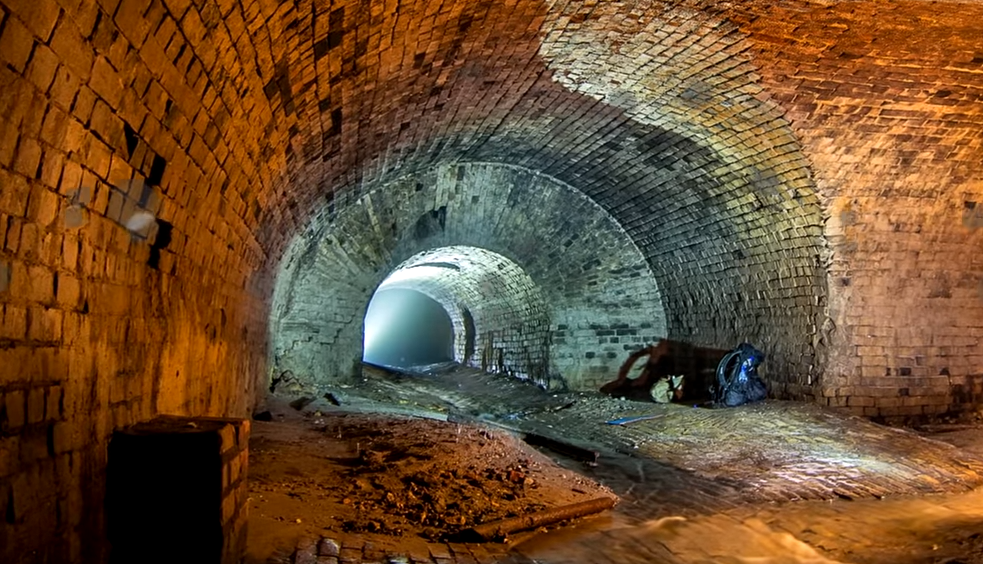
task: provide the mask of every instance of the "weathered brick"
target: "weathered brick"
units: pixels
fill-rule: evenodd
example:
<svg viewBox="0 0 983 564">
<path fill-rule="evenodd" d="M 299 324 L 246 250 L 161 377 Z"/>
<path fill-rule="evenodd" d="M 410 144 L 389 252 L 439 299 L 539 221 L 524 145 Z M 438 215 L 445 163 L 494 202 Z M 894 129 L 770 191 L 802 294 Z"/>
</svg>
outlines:
<svg viewBox="0 0 983 564">
<path fill-rule="evenodd" d="M 63 15 L 54 0 L 4 1 L 0 42 L 0 169 L 0 212 L 0 241 L 12 274 L 0 335 L 18 342 L 27 337 L 25 296 L 79 310 L 64 322 L 76 345 L 71 417 L 103 446 L 106 424 L 104 370 L 131 374 L 133 403 L 123 418 L 149 413 L 145 390 L 162 385 L 154 408 L 173 412 L 242 411 L 266 378 L 267 299 L 276 282 L 276 262 L 298 234 L 318 234 L 320 254 L 333 247 L 336 272 L 323 275 L 340 297 L 336 317 L 301 320 L 311 328 L 344 327 L 343 346 L 331 346 L 332 332 L 318 332 L 300 365 L 315 366 L 318 347 L 346 374 L 359 357 L 361 315 L 374 287 L 399 261 L 436 245 L 488 245 L 532 275 L 549 315 L 537 317 L 517 306 L 524 332 L 501 322 L 510 310 L 481 296 L 468 298 L 500 314 L 487 351 L 476 341 L 472 361 L 527 374 L 548 361 L 558 374 L 589 389 L 606 380 L 631 348 L 668 335 L 699 345 L 728 348 L 748 338 L 769 356 L 765 366 L 775 394 L 798 398 L 827 397 L 872 417 L 978 404 L 983 285 L 977 264 L 983 196 L 978 180 L 980 130 L 976 46 L 981 8 L 969 2 L 947 12 L 927 3 L 833 3 L 821 10 L 741 0 L 713 10 L 663 10 L 662 4 L 508 2 L 478 10 L 458 0 L 363 11 L 347 0 L 332 5 L 343 18 L 256 3 L 124 2 L 113 0 L 66 2 Z M 101 217 L 109 208 L 116 159 L 156 182 L 147 202 L 172 229 L 170 239 L 131 243 L 128 233 Z M 66 198 L 88 183 L 92 200 L 61 206 L 58 220 L 24 183 L 38 174 L 48 187 L 59 180 Z M 58 295 L 30 290 L 31 271 L 62 248 Z M 510 172 L 478 184 L 452 175 L 454 162 L 507 163 Z M 229 316 L 221 352 L 211 346 L 200 321 L 219 317 L 218 308 Z M 521 193 L 563 194 L 554 201 L 490 196 L 511 184 Z M 143 320 L 148 330 L 124 332 L 108 312 Z M 31 336 L 57 335 L 57 322 L 36 325 L 31 307 Z M 434 169 L 451 175 L 403 187 L 397 179 L 433 176 Z M 446 204 L 451 213 L 441 222 L 418 219 Z M 86 217 L 72 227 L 58 224 L 69 208 Z M 0 379 L 23 385 L 21 373 L 3 366 Z M 101 506 L 77 492 L 71 508 Z M 942 375 L 953 383 L 902 383 Z M 189 366 L 215 377 L 196 382 Z M 89 351 L 90 334 L 109 345 Z M 38 376 L 44 382 L 59 369 L 46 366 Z M 584 212 L 584 201 L 596 202 L 598 214 Z M 642 270 L 615 272 L 618 261 Z M 919 21 L 918 33 L 897 35 Z M 522 293 L 503 283 L 504 296 Z M 282 344 L 288 331 L 268 335 Z"/>
<path fill-rule="evenodd" d="M 23 136 L 19 141 L 12 169 L 29 178 L 35 178 L 38 174 L 42 151 L 39 143 L 35 140 L 29 137 Z"/>
<path fill-rule="evenodd" d="M 93 50 L 86 42 L 75 25 L 70 19 L 66 18 L 61 21 L 56 29 L 50 43 L 51 49 L 72 72 L 83 81 L 87 81 L 93 66 Z"/>
<path fill-rule="evenodd" d="M 5 425 L 7 429 L 14 429 L 22 426 L 27 422 L 26 417 L 26 406 L 27 394 L 22 390 L 11 390 L 4 393 L 3 397 L 6 413 Z"/>
<path fill-rule="evenodd" d="M 52 50 L 48 47 L 44 45 L 36 45 L 28 67 L 28 78 L 41 92 L 46 92 L 52 84 L 58 65 L 58 59 Z"/>
<path fill-rule="evenodd" d="M 45 392 L 44 388 L 36 387 L 28 390 L 27 401 L 27 423 L 32 424 L 38 423 L 44 420 L 45 416 Z"/>
<path fill-rule="evenodd" d="M 9 0 L 4 3 L 8 8 L 21 19 L 42 42 L 47 42 L 54 27 L 60 13 L 60 8 L 55 0 Z"/>
<path fill-rule="evenodd" d="M 63 388 L 57 385 L 47 388 L 46 393 L 46 397 L 45 418 L 49 420 L 61 420 L 63 416 L 62 406 Z"/>
<path fill-rule="evenodd" d="M 31 55 L 34 45 L 34 38 L 28 29 L 16 18 L 9 18 L 6 23 L 0 36 L 0 59 L 6 62 L 19 72 L 23 72 Z"/>
<path fill-rule="evenodd" d="M 122 95 L 122 83 L 117 72 L 112 66 L 106 57 L 99 56 L 95 58 L 91 76 L 89 80 L 89 85 L 92 90 L 106 101 L 107 104 L 114 107 L 118 105 Z"/>
<path fill-rule="evenodd" d="M 120 31 L 129 41 L 132 46 L 137 49 L 140 48 L 150 29 L 151 22 L 145 19 L 143 15 L 147 8 L 149 1 L 145 0 L 132 0 L 120 3 L 114 18 L 117 27 Z"/>
<path fill-rule="evenodd" d="M 19 436 L 12 436 L 0 437 L 0 479 L 11 475 L 18 469 L 19 463 L 20 441 Z M 2 499 L 0 502 L 5 503 L 8 499 Z"/>
<path fill-rule="evenodd" d="M 384 196 L 360 201 L 350 217 L 340 213 L 335 220 L 341 231 L 356 232 L 349 222 L 368 215 L 379 225 L 405 225 L 405 233 L 395 233 L 390 245 L 398 246 L 399 237 L 433 238 L 418 250 L 439 246 L 442 238 L 493 248 L 523 248 L 518 240 L 528 237 L 529 230 L 541 228 L 555 235 L 525 252 L 566 256 L 566 261 L 539 261 L 531 254 L 517 256 L 528 272 L 500 256 L 466 249 L 416 256 L 388 257 L 390 264 L 364 265 L 358 275 L 365 279 L 355 294 L 324 296 L 315 289 L 333 283 L 305 275 L 294 279 L 293 300 L 313 306 L 288 323 L 302 332 L 313 330 L 337 336 L 334 342 L 315 342 L 306 347 L 292 347 L 291 355 L 282 355 L 280 368 L 304 379 L 312 372 L 309 363 L 335 362 L 337 375 L 346 375 L 352 359 L 361 357 L 361 319 L 352 309 L 361 309 L 384 274 L 397 266 L 404 257 L 410 260 L 403 266 L 456 263 L 461 269 L 444 269 L 425 277 L 394 285 L 418 289 L 443 304 L 459 337 L 454 344 L 456 360 L 545 382 L 554 374 L 562 374 L 567 385 L 576 389 L 595 389 L 614 375 L 626 355 L 620 345 L 608 350 L 607 333 L 638 331 L 644 322 L 655 335 L 665 332 L 665 320 L 659 310 L 640 312 L 632 304 L 658 296 L 658 290 L 643 259 L 609 220 L 591 202 L 568 193 L 562 185 L 509 169 L 473 166 L 445 168 L 404 181 L 391 189 L 391 201 Z M 316 272 L 353 278 L 345 254 L 361 254 L 370 242 L 349 238 L 343 248 L 325 253 Z M 576 325 L 561 341 L 549 337 L 550 325 L 540 288 L 556 288 L 552 297 L 554 322 Z M 595 228 L 590 239 L 565 229 L 570 214 L 578 214 Z M 466 344 L 464 315 L 458 304 L 466 304 L 475 325 L 473 342 Z M 598 346 L 603 353 L 588 362 L 579 361 L 573 351 Z M 592 285 L 596 271 L 606 273 L 608 294 L 600 295 Z M 287 331 L 278 337 L 285 346 L 300 337 Z M 536 214 L 533 218 L 524 214 L 512 215 L 512 205 Z M 512 191 L 515 185 L 529 185 L 528 194 Z M 604 319 L 603 331 L 589 328 L 593 322 Z M 335 320 L 352 318 L 359 321 L 343 326 Z M 552 340 L 551 352 L 542 347 Z M 322 349 L 334 351 L 330 357 Z"/>
</svg>

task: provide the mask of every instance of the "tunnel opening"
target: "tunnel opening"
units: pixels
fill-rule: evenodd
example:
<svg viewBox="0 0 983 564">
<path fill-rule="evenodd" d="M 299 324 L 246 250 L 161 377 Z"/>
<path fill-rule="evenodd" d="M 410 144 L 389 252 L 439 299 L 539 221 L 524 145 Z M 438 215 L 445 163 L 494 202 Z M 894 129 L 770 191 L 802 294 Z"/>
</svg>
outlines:
<svg viewBox="0 0 983 564">
<path fill-rule="evenodd" d="M 288 373 L 309 390 L 361 377 L 364 339 L 364 318 L 371 296 L 383 286 L 417 290 L 438 301 L 450 317 L 454 331 L 454 361 L 465 366 L 527 379 L 553 390 L 594 390 L 614 378 L 629 352 L 668 337 L 669 327 L 663 296 L 653 270 L 638 247 L 609 213 L 577 189 L 545 174 L 521 167 L 489 163 L 459 163 L 410 172 L 393 180 L 375 183 L 365 194 L 316 215 L 305 230 L 294 238 L 279 267 L 270 318 L 272 376 Z M 431 228 L 421 235 L 415 227 L 419 219 L 443 208 Z"/>
<path fill-rule="evenodd" d="M 364 320 L 363 362 L 400 369 L 409 369 L 413 367 L 443 363 L 453 359 L 454 332 L 450 317 L 444 308 L 434 299 L 421 292 L 407 289 L 385 289 L 375 292 L 370 303 Z"/>
<path fill-rule="evenodd" d="M 544 2 L 357 2 L 342 0 L 305 2 L 98 2 L 1 0 L 0 19 L 0 371 L 0 561 L 107 562 L 105 498 L 114 432 L 161 415 L 240 417 L 252 415 L 266 394 L 342 390 L 362 368 L 365 307 L 383 279 L 416 252 L 469 244 L 508 258 L 526 274 L 503 286 L 501 296 L 529 289 L 529 297 L 492 312 L 493 282 L 435 299 L 451 319 L 451 356 L 470 366 L 588 392 L 610 380 L 627 355 L 658 340 L 725 350 L 747 340 L 765 353 L 773 398 L 805 400 L 890 423 L 979 413 L 983 399 L 979 338 L 983 335 L 983 175 L 983 62 L 978 25 L 983 3 L 958 0 L 950 11 L 929 2 Z M 956 486 L 977 467 L 932 450 L 894 448 L 868 431 L 817 433 L 807 418 L 795 433 L 765 411 L 711 424 L 709 410 L 680 409 L 669 423 L 634 428 L 604 450 L 629 449 L 635 437 L 650 440 L 652 456 L 687 473 L 725 482 L 719 491 L 728 506 L 759 490 L 763 501 L 911 493 Z M 219 432 L 224 526 L 238 536 L 256 499 L 246 490 L 248 424 Z M 678 513 L 709 512 L 715 491 L 640 471 L 668 495 L 637 496 L 629 505 L 667 514 L 672 495 L 696 500 Z M 476 397 L 493 398 L 511 415 L 521 411 L 500 390 L 523 383 L 498 377 Z M 815 493 L 777 480 L 806 475 L 829 486 Z M 560 405 L 555 433 L 574 435 L 570 408 Z M 598 411 L 583 410 L 583 437 L 597 436 Z M 856 478 L 878 464 L 885 478 L 869 487 Z M 761 438 L 761 449 L 721 450 L 721 446 Z M 150 475 L 137 475 L 136 486 L 164 491 Z M 722 439 L 691 436 L 706 428 L 722 429 Z M 748 473 L 730 476 L 724 466 L 742 462 Z M 811 458 L 799 447 L 816 437 Z M 686 434 L 658 435 L 666 426 Z"/>
<path fill-rule="evenodd" d="M 363 328 L 363 361 L 372 364 L 405 369 L 451 361 L 491 372 L 531 380 L 545 387 L 548 383 L 550 371 L 550 323 L 546 302 L 538 285 L 517 263 L 505 256 L 479 247 L 462 245 L 436 248 L 418 253 L 400 264 L 378 286 L 366 310 Z"/>
</svg>

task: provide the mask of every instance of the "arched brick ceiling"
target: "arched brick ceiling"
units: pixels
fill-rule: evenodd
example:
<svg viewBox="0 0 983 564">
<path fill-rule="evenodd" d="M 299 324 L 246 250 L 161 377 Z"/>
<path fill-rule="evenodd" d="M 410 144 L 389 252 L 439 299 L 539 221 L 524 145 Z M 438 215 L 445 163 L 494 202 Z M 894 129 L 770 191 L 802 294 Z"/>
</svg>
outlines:
<svg viewBox="0 0 983 564">
<path fill-rule="evenodd" d="M 297 379 L 316 387 L 350 376 L 362 356 L 362 318 L 374 290 L 405 261 L 434 249 L 471 247 L 480 273 L 501 267 L 512 273 L 507 293 L 493 284 L 487 292 L 478 292 L 472 283 L 464 305 L 471 310 L 476 325 L 478 353 L 502 358 L 500 370 L 529 376 L 555 387 L 593 390 L 612 378 L 627 352 L 664 336 L 669 331 L 663 296 L 645 256 L 607 212 L 574 188 L 535 171 L 492 163 L 441 165 L 376 186 L 353 202 L 331 213 L 323 212 L 289 245 L 277 277 L 270 325 L 275 372 L 290 371 Z M 471 364 L 481 366 L 481 356 L 474 356 Z M 514 311 L 512 316 L 493 312 Z"/>
<path fill-rule="evenodd" d="M 245 414 L 268 376 L 268 322 L 277 270 L 292 238 L 399 178 L 461 163 L 491 163 L 535 171 L 579 191 L 609 213 L 643 254 L 662 294 L 670 338 L 719 345 L 750 337 L 767 353 L 777 395 L 820 397 L 859 414 L 906 418 L 980 404 L 983 325 L 983 172 L 983 55 L 981 2 L 828 2 L 739 0 L 728 2 L 376 1 L 0 0 L 0 372 L 5 402 L 25 409 L 44 448 L 26 450 L 9 471 L 15 481 L 43 473 L 43 494 L 15 507 L 20 530 L 45 531 L 59 500 L 80 498 L 92 514 L 68 514 L 65 540 L 16 532 L 14 544 L 0 546 L 0 559 L 36 554 L 58 561 L 101 561 L 102 493 L 91 478 L 103 472 L 109 432 L 158 413 Z M 127 227 L 135 210 L 154 214 L 163 229 L 137 236 Z M 68 478 L 57 478 L 54 467 L 74 469 Z"/>
<path fill-rule="evenodd" d="M 324 204 L 338 208 L 379 179 L 443 160 L 502 160 L 542 171 L 581 190 L 614 214 L 647 253 L 675 312 L 695 311 L 675 323 L 674 336 L 709 342 L 760 334 L 763 327 L 775 334 L 814 334 L 824 312 L 817 288 L 813 180 L 835 208 L 826 229 L 838 238 L 837 222 L 859 216 L 855 231 L 880 223 L 897 224 L 904 211 L 880 213 L 877 200 L 844 209 L 852 190 L 873 194 L 883 172 L 904 193 L 942 179 L 966 200 L 946 199 L 944 214 L 958 218 L 933 230 L 955 259 L 972 255 L 960 229 L 962 212 L 979 192 L 979 61 L 979 3 L 948 3 L 944 14 L 927 2 L 784 3 L 780 6 L 756 2 L 504 3 L 193 3 L 183 0 L 59 4 L 56 0 L 3 3 L 4 67 L 0 70 L 5 214 L 50 229 L 53 206 L 83 185 L 93 187 L 92 219 L 83 237 L 69 232 L 63 247 L 78 251 L 87 270 L 104 269 L 113 253 L 130 253 L 107 214 L 112 186 L 135 175 L 158 180 L 164 198 L 159 217 L 173 225 L 172 242 L 160 252 L 160 267 L 188 297 L 171 306 L 190 327 L 221 324 L 209 301 L 196 292 L 208 286 L 228 304 L 229 327 L 259 327 L 275 264 L 289 241 Z M 934 164 L 903 180 L 892 163 L 909 164 L 912 153 L 885 164 L 871 163 L 891 140 L 913 147 L 937 147 Z M 855 336 L 812 336 L 813 344 L 777 345 L 787 366 L 808 364 L 817 342 L 852 347 Z M 856 248 L 877 257 L 883 242 L 834 241 L 833 257 L 851 263 Z M 866 110 L 899 95 L 926 105 L 912 115 Z M 27 268 L 8 260 L 9 291 L 24 295 Z M 843 326 L 853 290 L 837 289 L 832 316 Z M 181 347 L 161 369 L 166 373 L 200 354 Z M 151 251 L 137 244 L 126 259 L 140 265 Z M 118 315 L 110 300 L 92 299 L 92 309 Z M 951 303 L 939 325 L 952 324 L 962 304 Z M 29 255 L 41 244 L 29 228 L 24 245 Z M 941 267 L 917 260 L 912 270 L 938 272 Z M 961 273 L 972 284 L 981 274 L 975 265 Z M 913 92 L 925 84 L 939 94 L 918 98 Z M 787 303 L 806 308 L 789 321 Z M 759 280 L 761 291 L 743 292 L 749 280 Z M 836 371 L 856 372 L 856 358 Z M 14 318 L 35 306 L 20 302 Z M 253 373 L 260 358 L 243 361 Z M 912 250 L 906 242 L 892 257 Z M 880 329 L 903 320 L 894 315 Z"/>
<path fill-rule="evenodd" d="M 530 2 L 511 4 L 483 2 L 434 7 L 420 2 L 371 15 L 354 4 L 283 12 L 283 57 L 257 69 L 267 81 L 263 94 L 271 106 L 267 138 L 284 150 L 285 176 L 276 184 L 278 195 L 261 215 L 260 242 L 272 250 L 315 210 L 339 211 L 379 182 L 442 162 L 498 162 L 540 171 L 578 189 L 609 211 L 645 254 L 665 291 L 672 338 L 724 346 L 752 337 L 773 351 L 778 372 L 807 369 L 813 363 L 812 336 L 818 325 L 824 291 L 819 267 L 821 216 L 805 160 L 779 109 L 763 94 L 745 50 L 750 46 L 736 26 L 694 7 L 648 3 L 584 6 Z"/>
</svg>

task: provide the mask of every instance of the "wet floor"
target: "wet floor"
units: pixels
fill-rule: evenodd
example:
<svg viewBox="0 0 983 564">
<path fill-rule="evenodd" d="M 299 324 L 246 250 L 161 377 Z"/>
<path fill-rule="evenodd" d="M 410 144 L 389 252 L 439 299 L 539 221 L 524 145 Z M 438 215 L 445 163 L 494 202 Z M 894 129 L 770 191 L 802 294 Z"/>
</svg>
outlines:
<svg viewBox="0 0 983 564">
<path fill-rule="evenodd" d="M 812 563 L 895 564 L 983 564 L 983 490 L 968 493 L 878 500 L 811 502 L 792 502 L 784 504 L 753 504 L 708 515 L 663 517 L 649 520 L 638 520 L 618 512 L 532 537 L 512 549 L 535 561 L 555 563 L 595 562 L 738 563 L 747 564 Z"/>
<path fill-rule="evenodd" d="M 365 412 L 399 412 L 441 418 L 482 421 L 520 433 L 537 432 L 600 452 L 599 464 L 592 466 L 556 453 L 550 453 L 561 464 L 611 488 L 623 501 L 611 512 L 555 530 L 521 534 L 488 559 L 474 548 L 447 548 L 446 554 L 400 559 L 398 551 L 381 555 L 378 561 L 435 562 L 601 562 L 731 563 L 754 564 L 805 563 L 983 564 L 983 426 L 977 423 L 927 429 L 931 435 L 884 427 L 808 405 L 774 401 L 730 410 L 712 410 L 621 401 L 591 394 L 549 395 L 529 386 L 463 369 L 412 376 L 371 373 L 356 386 L 331 391 L 337 409 Z M 646 415 L 652 418 L 622 427 L 604 422 L 628 415 Z"/>
</svg>

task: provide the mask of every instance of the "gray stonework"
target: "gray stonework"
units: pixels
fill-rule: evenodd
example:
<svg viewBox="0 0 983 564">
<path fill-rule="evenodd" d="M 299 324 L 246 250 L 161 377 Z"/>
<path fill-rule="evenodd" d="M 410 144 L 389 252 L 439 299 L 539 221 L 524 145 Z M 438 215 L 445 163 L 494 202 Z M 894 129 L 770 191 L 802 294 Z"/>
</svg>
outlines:
<svg viewBox="0 0 983 564">
<path fill-rule="evenodd" d="M 408 176 L 369 192 L 322 223 L 315 223 L 293 243 L 284 260 L 275 293 L 271 331 L 274 338 L 275 373 L 286 371 L 311 384 L 348 376 L 361 357 L 362 322 L 369 299 L 385 278 L 402 264 L 456 260 L 445 255 L 414 257 L 417 253 L 459 245 L 477 248 L 474 261 L 488 283 L 446 275 L 448 281 L 430 280 L 428 294 L 442 302 L 454 321 L 464 305 L 473 315 L 476 327 L 475 356 L 465 360 L 461 345 L 458 360 L 535 380 L 552 387 L 595 388 L 613 377 L 628 351 L 665 336 L 667 329 L 661 294 L 644 257 L 612 218 L 589 199 L 566 185 L 520 168 L 478 163 L 440 166 L 421 174 Z"/>
<path fill-rule="evenodd" d="M 378 289 L 402 288 L 420 291 L 438 301 L 452 319 L 455 332 L 455 361 L 480 367 L 489 372 L 504 372 L 523 379 L 529 378 L 545 386 L 550 384 L 550 306 L 536 282 L 515 263 L 501 255 L 475 247 L 452 246 L 439 248 L 418 254 L 404 262 L 380 285 Z M 562 384 L 562 380 L 554 375 L 554 385 Z"/>
</svg>

